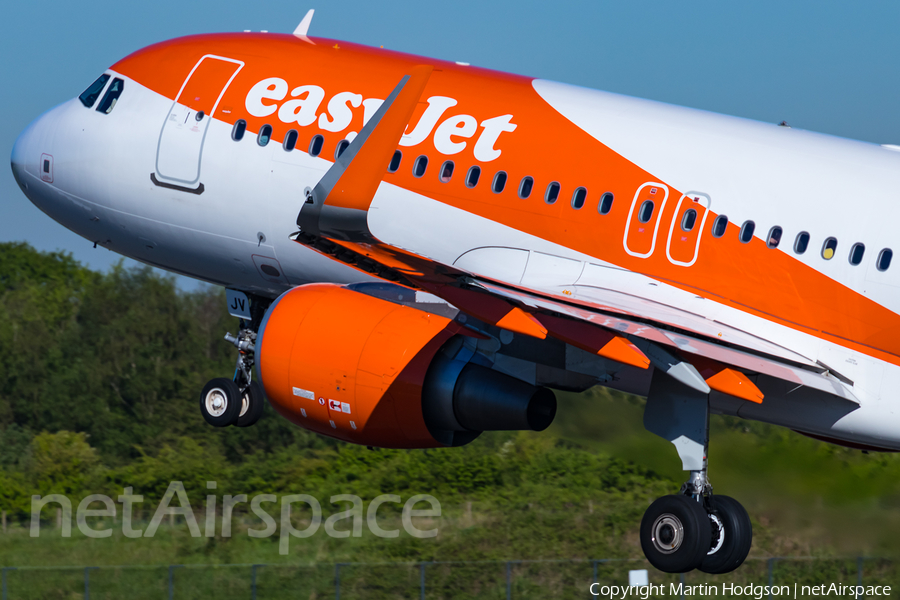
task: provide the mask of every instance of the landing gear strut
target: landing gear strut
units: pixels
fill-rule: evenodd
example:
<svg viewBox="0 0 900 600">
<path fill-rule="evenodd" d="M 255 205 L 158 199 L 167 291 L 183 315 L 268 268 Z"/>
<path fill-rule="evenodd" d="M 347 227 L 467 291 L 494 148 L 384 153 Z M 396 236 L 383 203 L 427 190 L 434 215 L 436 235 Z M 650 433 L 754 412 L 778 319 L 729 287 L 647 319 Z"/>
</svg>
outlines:
<svg viewBox="0 0 900 600">
<path fill-rule="evenodd" d="M 752 527 L 746 510 L 733 498 L 713 495 L 707 474 L 709 408 L 708 395 L 691 388 L 657 370 L 653 376 L 644 417 L 645 428 L 672 442 L 676 447 L 684 468 L 690 475 L 678 494 L 662 497 L 653 502 L 643 517 L 640 532 L 641 545 L 646 557 L 653 566 L 664 572 L 681 573 L 696 569 L 713 574 L 726 573 L 737 569 L 748 556 L 752 540 Z"/>
<path fill-rule="evenodd" d="M 242 294 L 229 290 L 229 296 L 240 294 L 247 303 L 241 316 L 249 319 L 240 318 L 240 326 L 237 336 L 227 332 L 224 338 L 239 350 L 233 379 L 218 378 L 211 380 L 204 387 L 200 397 L 200 409 L 205 421 L 216 427 L 224 427 L 232 425 L 247 427 L 256 423 L 262 415 L 265 401 L 264 392 L 259 382 L 253 380 L 253 369 L 255 362 L 255 344 L 259 327 L 269 303 L 267 299 L 253 296 L 251 300 Z"/>
</svg>

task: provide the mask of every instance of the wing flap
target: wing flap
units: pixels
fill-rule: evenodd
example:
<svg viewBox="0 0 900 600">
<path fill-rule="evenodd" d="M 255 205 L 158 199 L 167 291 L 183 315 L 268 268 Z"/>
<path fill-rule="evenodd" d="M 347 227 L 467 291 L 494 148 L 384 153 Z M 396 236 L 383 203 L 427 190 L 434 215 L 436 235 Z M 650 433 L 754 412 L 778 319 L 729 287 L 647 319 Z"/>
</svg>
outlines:
<svg viewBox="0 0 900 600">
<path fill-rule="evenodd" d="M 750 373 L 762 373 L 801 386 L 807 386 L 858 404 L 859 401 L 847 385 L 828 373 L 822 366 L 799 355 L 776 346 L 780 350 L 777 354 L 767 355 L 744 351 L 716 342 L 705 340 L 701 336 L 671 331 L 659 326 L 624 316 L 604 314 L 597 309 L 584 307 L 485 281 L 473 279 L 473 283 L 492 293 L 538 311 L 550 311 L 597 325 L 624 336 L 644 340 L 676 349 L 683 353 L 703 357 Z M 794 359 L 789 362 L 782 356 L 786 351 Z M 683 316 L 683 324 L 689 325 L 687 317 Z M 706 318 L 696 315 L 697 320 Z M 750 394 L 756 395 L 751 389 Z"/>
</svg>

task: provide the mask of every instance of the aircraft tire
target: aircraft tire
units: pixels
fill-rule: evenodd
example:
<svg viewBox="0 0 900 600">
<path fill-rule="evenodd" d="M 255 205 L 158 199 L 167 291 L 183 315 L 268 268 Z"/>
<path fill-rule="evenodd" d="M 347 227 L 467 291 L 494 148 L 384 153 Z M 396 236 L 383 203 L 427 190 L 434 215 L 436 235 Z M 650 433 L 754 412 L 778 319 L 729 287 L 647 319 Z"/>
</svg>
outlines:
<svg viewBox="0 0 900 600">
<path fill-rule="evenodd" d="M 240 389 L 232 380 L 224 378 L 216 378 L 209 381 L 204 387 L 200 396 L 200 410 L 205 420 L 211 425 L 217 427 L 224 427 L 234 424 L 238 419 L 242 406 Z"/>
<path fill-rule="evenodd" d="M 716 495 L 709 498 L 710 519 L 716 519 L 722 531 L 722 539 L 713 541 L 713 548 L 707 555 L 698 569 L 710 574 L 721 574 L 730 572 L 738 568 L 745 560 L 749 552 L 752 541 L 752 527 L 748 513 L 741 504 L 731 497 Z"/>
<path fill-rule="evenodd" d="M 685 495 L 668 495 L 660 498 L 653 502 L 644 514 L 640 529 L 640 538 L 642 549 L 649 562 L 660 571 L 671 573 L 681 573 L 690 571 L 700 566 L 710 548 L 711 532 L 711 522 L 702 504 Z"/>
<path fill-rule="evenodd" d="M 245 390 L 242 396 L 241 410 L 235 424 L 239 427 L 248 427 L 256 423 L 263 414 L 265 401 L 265 396 L 261 385 L 253 380 Z"/>
</svg>

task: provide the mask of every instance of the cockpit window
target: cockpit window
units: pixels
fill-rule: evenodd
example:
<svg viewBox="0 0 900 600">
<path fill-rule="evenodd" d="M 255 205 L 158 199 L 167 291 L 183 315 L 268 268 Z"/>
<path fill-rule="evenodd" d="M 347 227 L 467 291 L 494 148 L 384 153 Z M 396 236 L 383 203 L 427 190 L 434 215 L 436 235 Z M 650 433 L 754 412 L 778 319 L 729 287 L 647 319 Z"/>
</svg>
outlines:
<svg viewBox="0 0 900 600">
<path fill-rule="evenodd" d="M 79 97 L 80 101 L 88 108 L 92 107 L 100 93 L 103 89 L 110 77 L 108 74 L 103 74 L 92 83 Z"/>
<path fill-rule="evenodd" d="M 107 90 L 103 98 L 99 104 L 96 110 L 103 113 L 108 114 L 113 110 L 124 88 L 124 81 L 118 78 L 115 78 Z"/>
</svg>

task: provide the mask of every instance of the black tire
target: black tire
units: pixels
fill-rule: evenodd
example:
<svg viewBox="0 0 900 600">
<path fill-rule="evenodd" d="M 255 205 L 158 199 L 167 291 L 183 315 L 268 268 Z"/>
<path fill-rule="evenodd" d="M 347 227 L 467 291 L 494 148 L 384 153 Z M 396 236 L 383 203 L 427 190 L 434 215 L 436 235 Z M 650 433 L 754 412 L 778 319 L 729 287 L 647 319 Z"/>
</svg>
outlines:
<svg viewBox="0 0 900 600">
<path fill-rule="evenodd" d="M 209 381 L 204 387 L 200 397 L 200 410 L 205 420 L 211 425 L 217 427 L 225 427 L 236 423 L 241 409 L 241 396 L 240 389 L 232 380 L 224 378 L 217 378 Z"/>
<path fill-rule="evenodd" d="M 710 520 L 701 503 L 687 496 L 681 495 L 671 495 L 660 498 L 653 502 L 645 513 L 641 523 L 640 538 L 642 549 L 649 562 L 658 570 L 669 573 L 682 573 L 690 571 L 700 566 L 710 548 L 711 534 Z"/>
<path fill-rule="evenodd" d="M 711 519 L 715 516 L 721 524 L 722 538 L 714 538 L 714 545 L 699 567 L 701 571 L 712 574 L 721 574 L 730 572 L 738 568 L 744 561 L 749 553 L 752 542 L 752 525 L 748 514 L 742 505 L 731 497 L 723 496 L 710 496 L 708 500 Z M 716 548 L 720 541 L 722 545 Z"/>
<path fill-rule="evenodd" d="M 247 427 L 256 423 L 263 414 L 265 399 L 264 392 L 261 385 L 257 382 L 253 380 L 244 391 L 242 398 L 241 409 L 236 424 L 239 427 Z"/>
</svg>

